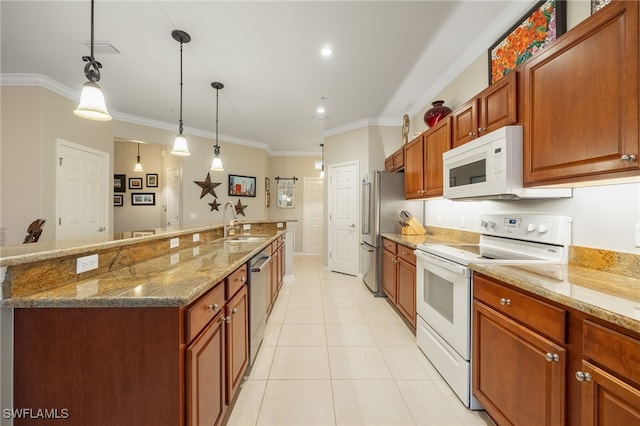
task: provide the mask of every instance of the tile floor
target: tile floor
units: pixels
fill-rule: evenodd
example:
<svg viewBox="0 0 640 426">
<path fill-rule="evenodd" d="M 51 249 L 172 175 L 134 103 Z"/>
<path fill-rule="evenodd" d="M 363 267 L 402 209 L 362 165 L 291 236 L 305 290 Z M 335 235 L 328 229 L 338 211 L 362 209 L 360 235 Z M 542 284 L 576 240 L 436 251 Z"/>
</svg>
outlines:
<svg viewBox="0 0 640 426">
<path fill-rule="evenodd" d="M 461 403 L 416 346 L 415 337 L 384 298 L 374 298 L 360 279 L 323 270 L 321 256 L 294 256 L 295 281 L 284 283 L 272 312 L 269 317 L 264 340 L 250 375 L 242 385 L 238 398 L 229 418 L 228 425 L 246 426 L 251 425 L 426 425 L 451 426 L 493 425 L 485 413 L 469 411 Z"/>
</svg>

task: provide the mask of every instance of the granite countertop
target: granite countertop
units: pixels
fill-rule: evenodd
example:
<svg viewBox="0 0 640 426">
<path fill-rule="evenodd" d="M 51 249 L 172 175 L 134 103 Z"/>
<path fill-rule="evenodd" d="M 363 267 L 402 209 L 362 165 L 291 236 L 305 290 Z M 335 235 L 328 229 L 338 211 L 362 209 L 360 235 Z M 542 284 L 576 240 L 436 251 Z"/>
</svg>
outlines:
<svg viewBox="0 0 640 426">
<path fill-rule="evenodd" d="M 454 234 L 434 234 L 430 233 L 422 235 L 411 235 L 387 233 L 382 233 L 381 236 L 397 243 L 411 248 L 416 249 L 418 245 L 425 244 L 459 244 L 467 242 L 474 243 L 478 243 L 472 238 L 470 242 L 468 238 L 460 238 L 460 235 Z"/>
<path fill-rule="evenodd" d="M 175 307 L 188 305 L 266 247 L 285 231 L 279 231 L 261 241 L 241 242 L 220 239 L 177 251 L 117 269 L 86 279 L 29 294 L 2 300 L 2 307 L 16 308 L 31 307 L 47 308 L 90 307 Z"/>
<path fill-rule="evenodd" d="M 640 334 L 640 279 L 610 273 L 571 264 L 533 265 L 526 265 L 470 264 L 471 269 L 558 303 L 628 329 Z"/>
</svg>

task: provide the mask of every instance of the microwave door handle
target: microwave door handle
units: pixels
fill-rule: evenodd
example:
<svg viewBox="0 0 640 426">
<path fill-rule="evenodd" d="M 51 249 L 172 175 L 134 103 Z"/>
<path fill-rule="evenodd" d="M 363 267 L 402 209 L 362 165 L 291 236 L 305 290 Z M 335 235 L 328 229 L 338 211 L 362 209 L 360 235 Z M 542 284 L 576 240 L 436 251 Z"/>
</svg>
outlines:
<svg viewBox="0 0 640 426">
<path fill-rule="evenodd" d="M 369 182 L 363 181 L 362 202 L 362 228 L 361 232 L 364 236 L 370 234 L 370 228 L 371 206 L 371 183 Z"/>
</svg>

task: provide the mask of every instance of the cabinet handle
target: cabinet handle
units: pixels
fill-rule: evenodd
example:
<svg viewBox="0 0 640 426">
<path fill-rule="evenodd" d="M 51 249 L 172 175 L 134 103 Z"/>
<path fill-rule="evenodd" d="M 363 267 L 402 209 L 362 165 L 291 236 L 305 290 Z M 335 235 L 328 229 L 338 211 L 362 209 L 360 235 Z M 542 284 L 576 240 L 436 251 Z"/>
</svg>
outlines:
<svg viewBox="0 0 640 426">
<path fill-rule="evenodd" d="M 484 131 L 487 129 L 483 127 L 479 127 L 478 130 L 479 133 Z"/>
<path fill-rule="evenodd" d="M 229 316 L 225 316 L 227 317 L 223 317 L 222 320 L 223 322 L 230 323 L 231 321 L 231 317 Z"/>
<path fill-rule="evenodd" d="M 475 132 L 470 132 L 469 131 L 468 136 L 475 136 Z"/>
<path fill-rule="evenodd" d="M 501 298 L 500 300 L 500 304 L 502 305 L 511 306 L 511 300 L 507 298 Z"/>
<path fill-rule="evenodd" d="M 242 284 L 243 283 L 247 280 L 246 279 L 243 275 L 242 278 L 241 276 L 239 280 Z"/>
<path fill-rule="evenodd" d="M 637 155 L 633 154 L 624 154 L 621 156 L 621 160 L 623 161 L 627 161 L 631 162 L 632 161 L 636 161 L 637 157 Z"/>
<path fill-rule="evenodd" d="M 559 355 L 554 353 L 546 353 L 545 358 L 546 356 L 547 361 L 551 362 L 553 361 L 558 362 L 560 359 Z"/>
<path fill-rule="evenodd" d="M 592 381 L 592 376 L 587 372 L 577 371 L 575 374 L 575 378 L 580 382 L 585 382 L 585 381 L 589 382 Z"/>
<path fill-rule="evenodd" d="M 238 310 L 237 308 L 233 308 L 231 312 L 233 313 L 231 314 L 235 314 L 239 311 Z"/>
<path fill-rule="evenodd" d="M 216 305 L 215 303 L 211 305 L 208 305 L 208 310 L 210 311 L 214 311 L 218 310 L 219 307 L 217 303 Z"/>
</svg>

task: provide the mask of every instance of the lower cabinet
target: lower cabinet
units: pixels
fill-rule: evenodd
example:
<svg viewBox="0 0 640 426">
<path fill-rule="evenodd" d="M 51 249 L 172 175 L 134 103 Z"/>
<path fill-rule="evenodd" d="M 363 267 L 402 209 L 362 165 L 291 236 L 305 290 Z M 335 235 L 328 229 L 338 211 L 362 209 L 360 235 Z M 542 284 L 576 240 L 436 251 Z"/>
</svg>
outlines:
<svg viewBox="0 0 640 426">
<path fill-rule="evenodd" d="M 382 279 L 382 288 L 388 299 L 398 310 L 412 327 L 415 329 L 416 325 L 416 275 L 415 256 L 412 248 L 399 244 L 387 239 L 383 238 Z"/>
<path fill-rule="evenodd" d="M 248 294 L 247 286 L 245 284 L 232 298 L 227 304 L 226 317 L 226 326 L 228 331 L 226 341 L 227 355 L 226 359 L 228 384 L 227 400 L 227 404 L 231 403 L 241 381 L 244 373 L 248 365 L 249 357 L 249 351 Z"/>
<path fill-rule="evenodd" d="M 473 326 L 473 393 L 498 425 L 597 425 L 601 426 L 626 425 L 640 426 L 640 335 L 580 312 L 521 290 L 495 279 L 474 273 Z"/>
</svg>

